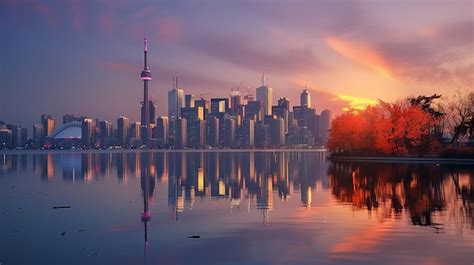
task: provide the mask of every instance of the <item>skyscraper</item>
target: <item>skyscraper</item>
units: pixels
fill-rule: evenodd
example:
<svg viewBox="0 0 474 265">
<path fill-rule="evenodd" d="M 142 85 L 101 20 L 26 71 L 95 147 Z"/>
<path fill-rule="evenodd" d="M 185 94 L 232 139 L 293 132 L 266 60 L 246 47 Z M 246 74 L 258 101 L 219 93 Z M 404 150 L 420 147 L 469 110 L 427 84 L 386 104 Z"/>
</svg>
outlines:
<svg viewBox="0 0 474 265">
<path fill-rule="evenodd" d="M 186 94 L 188 95 L 185 95 L 185 107 L 188 108 L 193 108 L 195 105 L 195 100 L 194 95 L 190 94 Z"/>
<path fill-rule="evenodd" d="M 2 128 L 1 130 L 0 128 L 0 149 L 8 149 L 12 148 L 12 131 L 6 128 Z"/>
<path fill-rule="evenodd" d="M 283 118 L 274 116 L 274 118 L 269 121 L 270 139 L 271 144 L 275 147 L 277 147 L 281 146 L 285 144 L 285 133 L 284 122 Z"/>
<path fill-rule="evenodd" d="M 175 144 L 175 148 L 181 149 L 187 146 L 187 120 L 185 119 L 180 118 L 176 120 L 176 129 Z"/>
<path fill-rule="evenodd" d="M 158 141 L 158 145 L 162 147 L 166 147 L 169 143 L 169 122 L 168 118 L 169 117 L 161 116 L 157 118 L 156 126 L 155 131 L 156 129 L 156 135 L 154 136 Z"/>
<path fill-rule="evenodd" d="M 242 142 L 244 147 L 249 148 L 253 147 L 254 146 L 255 132 L 254 134 L 255 125 L 255 121 L 252 119 L 245 119 L 242 126 Z"/>
<path fill-rule="evenodd" d="M 149 102 L 148 87 L 148 82 L 152 80 L 151 73 L 148 67 L 147 60 L 147 36 L 145 33 L 144 42 L 144 70 L 142 71 L 140 76 L 144 83 L 143 105 L 144 107 L 142 112 L 142 123 L 144 135 L 143 136 L 143 142 L 148 148 L 150 145 L 151 132 L 150 113 L 150 107 L 147 103 Z"/>
<path fill-rule="evenodd" d="M 181 110 L 185 105 L 185 99 L 184 90 L 180 88 L 177 87 L 177 83 L 176 85 L 175 83 L 173 89 L 169 90 L 168 93 L 168 116 L 171 121 L 171 119 L 175 120 L 181 117 Z"/>
<path fill-rule="evenodd" d="M 231 93 L 231 109 L 234 110 L 239 110 L 241 106 L 241 94 L 239 90 L 232 90 Z"/>
<path fill-rule="evenodd" d="M 326 109 L 322 111 L 320 115 L 320 135 L 322 143 L 323 144 L 325 145 L 327 143 L 328 139 L 329 132 L 330 128 L 331 116 L 331 112 L 328 110 Z"/>
<path fill-rule="evenodd" d="M 213 147 L 219 147 L 220 139 L 220 122 L 218 118 L 214 116 L 210 116 L 207 121 L 207 141 L 206 139 L 207 144 Z"/>
<path fill-rule="evenodd" d="M 119 145 L 126 146 L 128 143 L 130 127 L 130 122 L 128 118 L 122 116 L 117 119 L 117 140 Z"/>
<path fill-rule="evenodd" d="M 311 108 L 311 96 L 308 90 L 306 89 L 304 89 L 300 96 L 300 105 L 303 107 Z"/>
<path fill-rule="evenodd" d="M 113 125 L 111 122 L 107 121 L 100 121 L 99 123 L 100 141 L 100 145 L 104 148 L 111 146 L 113 143 L 113 132 L 114 130 Z"/>
<path fill-rule="evenodd" d="M 45 136 L 48 136 L 54 131 L 55 127 L 55 122 L 53 117 L 49 114 L 44 114 L 42 115 L 41 116 L 41 123 L 43 127 Z"/>
<path fill-rule="evenodd" d="M 278 106 L 281 107 L 285 108 L 289 113 L 290 110 L 290 103 L 289 99 L 285 98 L 287 97 L 283 97 L 278 100 Z"/>
<path fill-rule="evenodd" d="M 263 75 L 262 80 L 262 86 L 258 87 L 256 90 L 256 99 L 262 103 L 263 115 L 263 116 L 272 114 L 272 108 L 271 110 L 273 98 L 273 92 L 272 88 L 266 85 L 265 84 L 265 78 Z"/>
<path fill-rule="evenodd" d="M 194 101 L 195 107 L 202 107 L 204 111 L 204 119 L 207 120 L 208 116 L 207 118 L 210 109 L 209 105 L 209 101 L 203 98 L 199 99 Z"/>
<path fill-rule="evenodd" d="M 42 125 L 36 124 L 34 125 L 33 126 L 33 143 L 35 148 L 39 148 L 43 147 L 44 139 L 45 138 L 44 133 L 44 129 Z"/>
<path fill-rule="evenodd" d="M 211 114 L 216 115 L 219 113 L 227 113 L 229 109 L 229 99 L 227 98 L 211 98 Z"/>
<path fill-rule="evenodd" d="M 95 142 L 95 135 L 96 125 L 94 120 L 92 119 L 84 119 L 84 121 L 82 123 L 82 143 L 83 145 L 91 147 L 94 146 Z"/>
<path fill-rule="evenodd" d="M 249 101 L 247 105 L 245 105 L 245 119 L 250 119 L 252 118 L 256 120 L 254 121 L 258 121 L 262 120 L 262 102 L 260 101 Z"/>
</svg>

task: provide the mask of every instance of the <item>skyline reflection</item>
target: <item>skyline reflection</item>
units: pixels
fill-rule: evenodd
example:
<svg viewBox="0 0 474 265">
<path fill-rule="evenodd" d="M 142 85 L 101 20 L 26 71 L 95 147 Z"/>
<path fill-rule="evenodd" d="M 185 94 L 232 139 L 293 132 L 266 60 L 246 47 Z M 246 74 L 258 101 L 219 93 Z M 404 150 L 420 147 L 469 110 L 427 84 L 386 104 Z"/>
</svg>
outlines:
<svg viewBox="0 0 474 265">
<path fill-rule="evenodd" d="M 428 226 L 442 229 L 444 225 L 433 220 L 433 214 L 447 212 L 449 218 L 455 218 L 464 227 L 474 228 L 473 210 L 474 194 L 474 171 L 472 167 L 459 165 L 417 164 L 402 164 L 331 162 L 326 159 L 324 152 L 305 153 L 289 152 L 125 152 L 123 153 L 91 153 L 5 154 L 0 157 L 0 176 L 18 171 L 27 171 L 31 165 L 32 172 L 46 182 L 62 181 L 92 183 L 104 178 L 116 176 L 118 182 L 126 184 L 130 178 L 140 178 L 144 207 L 142 219 L 146 227 L 151 218 L 147 204 L 153 199 L 155 192 L 167 192 L 169 210 L 173 219 L 178 220 L 180 213 L 186 210 L 192 210 L 197 197 L 207 197 L 228 200 L 230 209 L 244 207 L 261 211 L 263 224 L 268 222 L 273 208 L 273 202 L 277 197 L 282 203 L 295 194 L 299 196 L 301 206 L 307 208 L 312 207 L 312 199 L 318 188 L 330 191 L 338 203 L 352 205 L 354 210 L 382 210 L 384 218 L 397 218 L 402 214 L 407 214 L 413 225 Z M 155 181 L 167 182 L 169 190 L 155 191 Z"/>
<path fill-rule="evenodd" d="M 261 259 L 272 263 L 287 259 L 288 263 L 312 264 L 318 260 L 325 264 L 342 263 L 379 264 L 389 257 L 394 260 L 389 264 L 422 263 L 438 260 L 440 264 L 451 264 L 471 252 L 474 236 L 474 169 L 473 165 L 398 163 L 330 162 L 324 152 L 150 152 L 130 151 L 126 152 L 88 152 L 82 153 L 62 152 L 38 154 L 0 154 L 0 196 L 4 202 L 0 208 L 0 229 L 5 238 L 0 245 L 11 252 L 22 248 L 26 236 L 30 253 L 49 252 L 48 243 L 77 258 L 58 257 L 61 263 L 120 263 L 122 257 L 135 261 L 187 264 L 203 264 L 215 262 L 233 264 L 240 259 L 243 263 Z M 23 255 L 13 252 L 3 260 L 22 260 L 26 263 L 35 263 L 39 254 Z M 279 251 L 279 255 L 259 255 L 260 251 L 273 254 L 280 248 L 275 244 L 261 244 L 268 241 L 285 243 L 285 251 Z M 40 257 L 44 264 L 52 264 L 56 256 L 52 253 Z M 55 210 L 50 206 L 70 205 L 71 209 Z M 200 236 L 200 240 L 186 240 L 191 236 Z M 43 245 L 34 240 L 39 237 L 47 243 Z M 93 253 L 102 253 L 93 261 Z M 432 255 L 423 259 L 423 252 Z M 181 255 L 188 252 L 194 255 Z"/>
</svg>

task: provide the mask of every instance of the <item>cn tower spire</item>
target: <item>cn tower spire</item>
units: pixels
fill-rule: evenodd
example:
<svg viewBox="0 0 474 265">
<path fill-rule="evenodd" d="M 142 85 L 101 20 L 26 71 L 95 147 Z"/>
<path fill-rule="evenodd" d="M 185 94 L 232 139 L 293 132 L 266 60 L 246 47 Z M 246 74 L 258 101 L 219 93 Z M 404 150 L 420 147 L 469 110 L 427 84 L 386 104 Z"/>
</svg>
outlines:
<svg viewBox="0 0 474 265">
<path fill-rule="evenodd" d="M 147 70 L 148 70 L 147 59 L 148 43 L 147 33 L 145 33 L 144 38 L 144 69 Z"/>
</svg>

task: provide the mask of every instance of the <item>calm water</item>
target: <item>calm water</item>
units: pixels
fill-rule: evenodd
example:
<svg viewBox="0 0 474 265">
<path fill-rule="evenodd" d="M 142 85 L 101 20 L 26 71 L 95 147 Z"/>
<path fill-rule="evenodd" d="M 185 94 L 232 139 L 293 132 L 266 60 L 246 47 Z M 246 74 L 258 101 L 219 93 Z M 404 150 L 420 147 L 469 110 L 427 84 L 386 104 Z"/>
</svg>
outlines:
<svg viewBox="0 0 474 265">
<path fill-rule="evenodd" d="M 363 163 L 330 163 L 323 152 L 213 153 L 151 153 L 129 152 L 125 153 L 68 153 L 0 155 L 0 261 L 1 265 L 14 264 L 467 264 L 474 264 L 474 165 Z M 70 206 L 70 209 L 53 209 L 52 206 Z"/>
</svg>

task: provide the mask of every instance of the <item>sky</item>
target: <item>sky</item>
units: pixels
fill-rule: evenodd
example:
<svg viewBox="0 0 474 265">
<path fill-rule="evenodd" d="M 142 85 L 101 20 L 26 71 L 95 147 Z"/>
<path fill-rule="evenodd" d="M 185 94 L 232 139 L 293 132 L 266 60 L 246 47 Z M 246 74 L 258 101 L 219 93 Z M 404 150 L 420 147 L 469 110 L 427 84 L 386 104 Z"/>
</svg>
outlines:
<svg viewBox="0 0 474 265">
<path fill-rule="evenodd" d="M 305 86 L 311 91 L 312 104 L 318 112 L 328 108 L 336 115 L 346 108 L 358 108 L 381 100 L 394 101 L 410 96 L 437 93 L 449 98 L 457 91 L 474 91 L 474 1 L 417 0 L 373 1 L 324 0 L 316 1 L 284 0 L 268 1 L 220 1 L 214 0 L 192 1 L 65 0 L 39 1 L 0 0 L 0 120 L 28 127 L 39 122 L 41 113 L 51 113 L 59 122 L 65 112 L 113 121 L 123 114 L 133 121 L 139 121 L 139 104 L 144 89 L 139 77 L 143 64 L 143 34 L 147 31 L 149 40 L 149 62 L 153 78 L 150 84 L 150 95 L 156 100 L 158 115 L 166 115 L 168 90 L 172 87 L 172 76 L 179 76 L 179 86 L 189 93 L 208 98 L 229 96 L 232 88 L 240 87 L 241 92 L 255 94 L 255 88 L 261 84 L 262 72 L 266 77 L 266 83 L 273 88 L 275 104 L 279 97 L 288 97 L 293 105 L 299 105 L 299 95 Z"/>
</svg>

